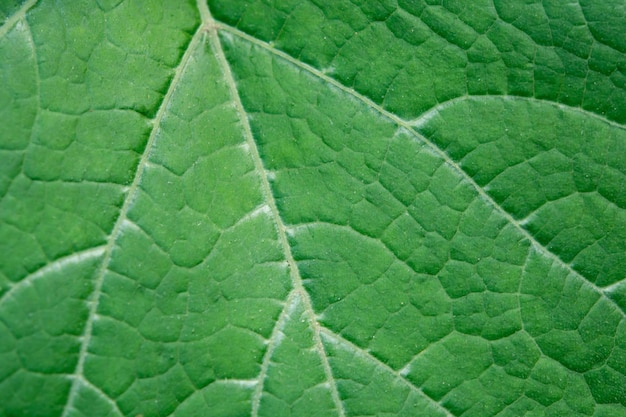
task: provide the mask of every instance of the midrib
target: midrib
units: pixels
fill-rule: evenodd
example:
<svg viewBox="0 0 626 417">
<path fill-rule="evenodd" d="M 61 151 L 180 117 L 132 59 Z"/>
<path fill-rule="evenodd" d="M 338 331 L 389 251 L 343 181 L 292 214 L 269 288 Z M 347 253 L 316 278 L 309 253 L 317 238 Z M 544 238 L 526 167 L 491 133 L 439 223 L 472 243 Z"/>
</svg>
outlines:
<svg viewBox="0 0 626 417">
<path fill-rule="evenodd" d="M 217 33 L 218 25 L 212 17 L 205 2 L 198 0 L 198 4 L 204 24 L 209 32 L 210 43 L 223 72 L 225 80 L 229 88 L 232 100 L 241 121 L 244 136 L 252 157 L 256 171 L 260 177 L 262 190 L 273 219 L 285 259 L 289 266 L 291 280 L 293 287 L 292 292 L 296 293 L 295 297 L 300 299 L 313 332 L 313 341 L 321 361 L 325 376 L 329 384 L 331 396 L 338 413 L 339 417 L 344 417 L 345 413 L 337 389 L 327 356 L 322 343 L 319 324 L 316 319 L 309 295 L 304 288 L 298 268 L 291 251 L 290 245 L 287 238 L 286 229 L 279 212 L 272 192 L 267 173 L 263 165 L 256 142 L 253 137 L 248 118 L 240 98 L 234 77 L 227 61 Z M 270 339 L 267 354 L 271 354 L 276 336 L 279 332 L 275 328 Z M 259 384 L 254 395 L 262 395 L 263 381 L 265 376 L 261 374 Z M 258 410 L 258 399 L 253 401 L 253 417 Z M 284 310 L 289 308 L 289 302 L 285 302 L 281 316 L 285 315 Z M 283 321 L 284 317 L 276 323 L 276 327 Z M 294 294 L 290 294 L 288 300 L 294 298 Z M 265 357 L 264 363 L 270 359 Z M 267 366 L 263 368 L 267 373 Z"/>
</svg>

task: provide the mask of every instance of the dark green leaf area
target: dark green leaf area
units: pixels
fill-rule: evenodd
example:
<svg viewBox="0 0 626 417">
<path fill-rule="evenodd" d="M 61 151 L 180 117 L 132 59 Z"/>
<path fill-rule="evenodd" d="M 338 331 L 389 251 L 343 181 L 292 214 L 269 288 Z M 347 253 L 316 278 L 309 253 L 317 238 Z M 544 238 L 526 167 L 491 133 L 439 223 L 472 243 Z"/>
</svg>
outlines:
<svg viewBox="0 0 626 417">
<path fill-rule="evenodd" d="M 380 361 L 383 370 L 400 375 L 453 413 L 495 414 L 509 410 L 544 410 L 552 414 L 593 415 L 595 403 L 621 403 L 621 398 L 604 393 L 611 382 L 625 376 L 618 363 L 623 356 L 624 345 L 615 346 L 616 338 L 621 340 L 623 312 L 558 257 L 512 215 L 519 215 L 501 200 L 483 195 L 483 185 L 490 194 L 494 188 L 468 180 L 463 158 L 443 158 L 407 124 L 401 127 L 357 98 L 348 90 L 327 85 L 296 64 L 233 38 L 224 38 L 246 111 L 270 175 L 279 210 L 287 225 L 292 250 L 320 323 L 336 336 L 327 336 L 342 345 L 355 346 L 371 361 Z M 451 155 L 450 148 L 435 140 L 444 128 L 426 130 L 447 114 L 424 121 L 422 130 Z M 458 127 L 457 136 L 475 138 L 463 123 L 446 121 Z M 354 385 L 342 382 L 338 387 L 353 396 Z M 548 154 L 545 170 L 558 169 Z M 487 162 L 485 172 L 493 168 Z"/>
<path fill-rule="evenodd" d="M 300 60 L 309 63 L 402 117 L 413 118 L 437 104 L 464 95 L 510 95 L 545 99 L 583 108 L 621 122 L 626 120 L 626 61 L 623 55 L 623 4 L 618 0 L 601 2 L 585 1 L 582 7 L 572 7 L 565 2 L 555 1 L 547 4 L 506 0 L 465 2 L 461 1 L 432 2 L 424 1 L 352 2 L 345 0 L 331 2 L 282 0 L 271 7 L 263 2 L 244 0 L 228 2 L 213 0 L 208 3 L 217 18 L 275 46 Z"/>
<path fill-rule="evenodd" d="M 526 100 L 492 98 L 477 100 L 461 100 L 426 119 L 419 129 L 435 143 L 442 148 L 490 195 L 543 245 L 587 279 L 600 287 L 607 287 L 622 280 L 626 264 L 626 253 L 621 249 L 626 236 L 626 133 L 622 128 L 575 110 L 558 107 L 548 103 Z M 615 288 L 610 295 L 626 312 L 626 307 L 623 303 L 625 288 Z"/>
</svg>

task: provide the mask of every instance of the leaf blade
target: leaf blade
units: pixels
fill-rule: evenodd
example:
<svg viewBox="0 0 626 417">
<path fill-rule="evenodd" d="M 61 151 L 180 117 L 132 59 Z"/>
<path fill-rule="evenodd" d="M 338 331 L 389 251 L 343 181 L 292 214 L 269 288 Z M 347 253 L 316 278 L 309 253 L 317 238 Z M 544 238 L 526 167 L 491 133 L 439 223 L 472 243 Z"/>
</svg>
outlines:
<svg viewBox="0 0 626 417">
<path fill-rule="evenodd" d="M 191 415 L 208 410 L 216 415 L 481 415 L 539 413 L 578 415 L 621 414 L 625 405 L 624 281 L 620 275 L 622 131 L 623 55 L 601 26 L 586 25 L 587 15 L 604 22 L 591 3 L 565 10 L 556 4 L 465 4 L 283 2 L 269 5 L 213 1 L 169 9 L 128 1 L 68 6 L 60 2 L 27 3 L 0 31 L 0 72 L 17 87 L 9 93 L 10 130 L 23 140 L 17 150 L 3 134 L 0 141 L 7 162 L 0 185 L 0 235 L 12 254 L 0 262 L 0 349 L 4 372 L 0 381 L 3 413 L 58 415 L 65 404 L 65 415 Z M 594 195 L 583 195 L 575 211 L 567 207 L 582 185 L 593 183 L 612 208 Z M 589 236 L 570 231 L 571 213 L 582 213 Z M 581 262 L 575 253 L 581 247 L 603 247 Z M 522 159 L 509 170 L 499 162 Z M 588 146 L 574 157 L 567 151 Z"/>
</svg>

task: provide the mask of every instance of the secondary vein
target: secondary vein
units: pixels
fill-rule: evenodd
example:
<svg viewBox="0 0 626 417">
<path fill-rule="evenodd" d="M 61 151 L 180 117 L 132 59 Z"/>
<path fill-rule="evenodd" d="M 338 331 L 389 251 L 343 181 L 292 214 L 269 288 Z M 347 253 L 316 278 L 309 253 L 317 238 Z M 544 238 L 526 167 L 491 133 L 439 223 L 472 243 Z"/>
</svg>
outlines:
<svg viewBox="0 0 626 417">
<path fill-rule="evenodd" d="M 251 417 L 258 417 L 258 413 L 260 405 L 260 401 L 262 396 L 265 378 L 266 378 L 271 360 L 281 333 L 289 317 L 290 310 L 297 300 L 297 293 L 292 291 L 286 301 L 278 319 L 272 331 L 268 344 L 266 354 L 265 352 L 261 366 L 261 371 L 259 374 L 252 399 L 252 408 Z"/>
<path fill-rule="evenodd" d="M 532 97 L 526 97 L 506 95 L 491 95 L 487 94 L 478 96 L 466 95 L 461 96 L 445 101 L 441 102 L 411 121 L 405 121 L 415 127 L 418 127 L 423 125 L 434 116 L 457 103 L 468 101 L 475 101 L 489 99 L 496 99 L 504 101 L 509 101 L 528 102 L 550 106 L 563 111 L 569 111 L 575 113 L 581 114 L 587 117 L 595 119 L 615 128 L 626 130 L 626 125 L 624 125 L 592 112 L 579 107 L 573 107 L 560 103 Z"/>
<path fill-rule="evenodd" d="M 19 10 L 6 20 L 2 26 L 0 26 L 0 38 L 4 37 L 8 31 L 14 27 L 17 22 L 24 18 L 27 12 L 36 4 L 38 0 L 27 0 L 19 9 Z"/>
<path fill-rule="evenodd" d="M 32 285 L 34 281 L 46 276 L 50 273 L 61 269 L 69 265 L 78 264 L 84 261 L 101 256 L 104 252 L 104 246 L 97 246 L 99 247 L 90 248 L 83 251 L 77 252 L 65 257 L 59 258 L 28 275 L 15 284 L 12 285 L 9 290 L 0 297 L 0 305 L 13 296 L 19 290 Z"/>
<path fill-rule="evenodd" d="M 200 26 L 192 38 L 181 60 L 175 70 L 171 83 L 154 119 L 151 121 L 152 127 L 146 146 L 139 162 L 132 182 L 128 190 L 116 222 L 105 246 L 103 260 L 97 274 L 92 294 L 89 301 L 89 311 L 82 338 L 77 364 L 73 376 L 83 376 L 84 364 L 93 329 L 93 323 L 95 319 L 105 274 L 110 263 L 113 250 L 115 243 L 121 232 L 123 223 L 127 218 L 128 211 L 134 200 L 152 149 L 163 117 L 174 93 L 196 47 L 203 37 L 203 28 Z M 67 417 L 78 391 L 78 378 L 74 378 L 67 401 L 61 417 Z"/>
<path fill-rule="evenodd" d="M 438 402 L 426 394 L 418 387 L 413 384 L 405 377 L 385 363 L 380 360 L 361 348 L 355 345 L 341 336 L 327 329 L 323 329 L 323 336 L 338 344 L 342 344 L 349 349 L 353 351 L 357 354 L 374 363 L 386 372 L 391 374 L 400 381 L 401 381 L 412 391 L 433 405 L 436 409 L 444 414 L 448 417 L 454 416 Z"/>
</svg>

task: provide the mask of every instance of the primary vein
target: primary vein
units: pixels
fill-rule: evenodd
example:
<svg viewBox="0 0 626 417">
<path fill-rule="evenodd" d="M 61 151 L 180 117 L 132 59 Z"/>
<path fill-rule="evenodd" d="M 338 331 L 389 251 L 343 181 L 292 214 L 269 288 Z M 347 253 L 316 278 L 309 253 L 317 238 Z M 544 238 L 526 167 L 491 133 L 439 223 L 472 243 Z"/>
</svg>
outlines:
<svg viewBox="0 0 626 417">
<path fill-rule="evenodd" d="M 234 104 L 242 122 L 243 132 L 253 158 L 255 169 L 259 174 L 262 184 L 262 188 L 273 218 L 285 258 L 289 266 L 293 289 L 299 296 L 313 331 L 313 340 L 321 361 L 324 372 L 329 385 L 332 398 L 340 417 L 344 417 L 345 415 L 326 353 L 321 340 L 319 323 L 317 322 L 310 298 L 304 287 L 286 235 L 286 228 L 282 221 L 274 198 L 266 171 L 264 167 L 255 141 L 253 137 L 247 115 L 240 98 L 233 74 L 227 61 L 217 33 L 218 25 L 212 17 L 205 3 L 198 1 L 199 8 L 210 34 L 210 41 L 217 58 L 224 73 L 225 80 L 228 85 Z M 288 308 L 286 303 L 284 308 Z"/>
</svg>

